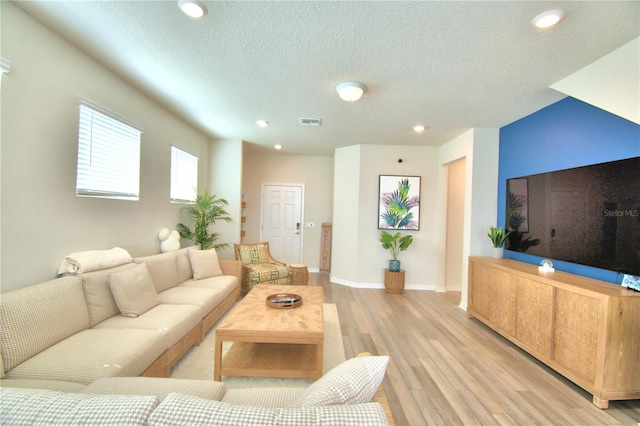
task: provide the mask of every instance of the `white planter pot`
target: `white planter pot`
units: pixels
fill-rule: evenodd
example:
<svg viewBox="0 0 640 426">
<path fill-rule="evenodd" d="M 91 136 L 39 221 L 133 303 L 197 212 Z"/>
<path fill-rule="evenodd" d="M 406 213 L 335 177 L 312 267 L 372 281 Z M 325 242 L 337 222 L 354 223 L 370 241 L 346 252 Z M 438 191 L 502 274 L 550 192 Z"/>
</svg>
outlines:
<svg viewBox="0 0 640 426">
<path fill-rule="evenodd" d="M 492 247 L 491 250 L 491 257 L 498 259 L 499 259 L 503 258 L 504 248 L 500 247 L 499 248 L 495 247 Z"/>
</svg>

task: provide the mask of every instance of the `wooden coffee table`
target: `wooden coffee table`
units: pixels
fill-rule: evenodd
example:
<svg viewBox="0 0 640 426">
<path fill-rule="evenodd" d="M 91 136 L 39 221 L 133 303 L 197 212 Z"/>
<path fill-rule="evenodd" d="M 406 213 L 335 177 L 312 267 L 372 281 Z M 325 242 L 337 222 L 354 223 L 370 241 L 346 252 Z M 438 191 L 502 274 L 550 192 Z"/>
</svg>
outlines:
<svg viewBox="0 0 640 426">
<path fill-rule="evenodd" d="M 232 311 L 215 330 L 214 380 L 219 381 L 224 376 L 276 377 L 297 378 L 318 378 L 322 376 L 323 368 L 324 323 L 323 316 L 323 288 L 319 286 L 308 287 L 284 285 L 256 285 Z M 297 308 L 281 309 L 270 308 L 265 303 L 267 296 L 277 293 L 292 293 L 302 296 L 304 302 Z M 222 346 L 224 341 L 235 342 L 222 360 Z"/>
</svg>

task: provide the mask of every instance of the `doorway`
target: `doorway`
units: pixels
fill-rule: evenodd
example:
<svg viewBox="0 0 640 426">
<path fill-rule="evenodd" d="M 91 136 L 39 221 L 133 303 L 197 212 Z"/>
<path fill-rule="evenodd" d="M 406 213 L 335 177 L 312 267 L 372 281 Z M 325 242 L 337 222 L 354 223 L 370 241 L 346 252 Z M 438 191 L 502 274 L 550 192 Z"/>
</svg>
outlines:
<svg viewBox="0 0 640 426">
<path fill-rule="evenodd" d="M 269 242 L 271 255 L 278 260 L 290 264 L 300 264 L 302 257 L 301 250 L 302 246 L 303 228 L 302 218 L 303 204 L 303 184 L 286 184 L 278 185 L 264 184 L 262 192 L 262 204 L 261 241 Z"/>
<path fill-rule="evenodd" d="M 466 164 L 466 157 L 447 164 L 447 194 L 446 225 L 445 273 L 445 291 L 461 291 L 462 285 L 463 246 L 464 228 Z"/>
</svg>

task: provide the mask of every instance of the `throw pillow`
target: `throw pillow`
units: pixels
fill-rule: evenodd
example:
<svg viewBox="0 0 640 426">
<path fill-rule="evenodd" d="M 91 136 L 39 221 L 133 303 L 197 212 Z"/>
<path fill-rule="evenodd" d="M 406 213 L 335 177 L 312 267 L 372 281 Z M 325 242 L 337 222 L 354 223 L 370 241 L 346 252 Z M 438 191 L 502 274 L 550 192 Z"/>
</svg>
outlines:
<svg viewBox="0 0 640 426">
<path fill-rule="evenodd" d="M 193 279 L 196 280 L 224 275 L 220 266 L 216 250 L 214 248 L 209 250 L 188 250 L 191 267 L 193 272 Z"/>
<path fill-rule="evenodd" d="M 122 315 L 129 317 L 137 317 L 152 308 L 160 304 L 160 300 L 145 263 L 141 263 L 134 268 L 109 274 L 109 284 L 118 308 Z"/>
<path fill-rule="evenodd" d="M 298 399 L 291 403 L 288 407 L 316 406 L 338 404 L 358 404 L 371 402 L 384 377 L 389 360 L 389 356 L 369 356 L 367 357 L 359 357 L 350 359 L 335 367 L 305 390 Z"/>
</svg>

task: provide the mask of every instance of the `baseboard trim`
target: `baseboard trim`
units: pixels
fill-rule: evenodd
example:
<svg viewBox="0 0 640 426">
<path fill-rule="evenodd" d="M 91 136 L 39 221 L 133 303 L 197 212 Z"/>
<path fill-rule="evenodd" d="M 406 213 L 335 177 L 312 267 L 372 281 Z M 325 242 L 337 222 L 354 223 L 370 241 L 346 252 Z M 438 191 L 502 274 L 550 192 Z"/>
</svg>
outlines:
<svg viewBox="0 0 640 426">
<path fill-rule="evenodd" d="M 365 283 L 355 282 L 338 278 L 334 276 L 330 276 L 330 282 L 354 288 L 369 289 L 384 289 L 384 283 Z M 435 285 L 427 285 L 405 284 L 405 290 L 419 290 L 434 291 L 438 291 Z"/>
</svg>

